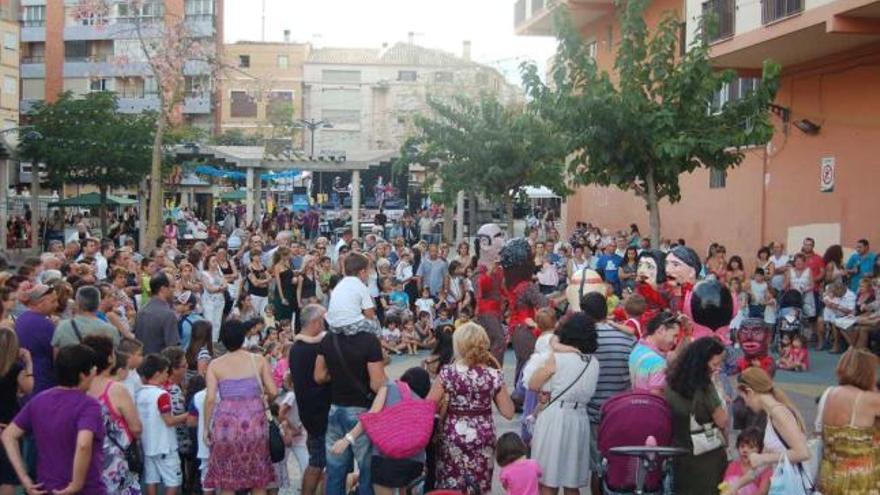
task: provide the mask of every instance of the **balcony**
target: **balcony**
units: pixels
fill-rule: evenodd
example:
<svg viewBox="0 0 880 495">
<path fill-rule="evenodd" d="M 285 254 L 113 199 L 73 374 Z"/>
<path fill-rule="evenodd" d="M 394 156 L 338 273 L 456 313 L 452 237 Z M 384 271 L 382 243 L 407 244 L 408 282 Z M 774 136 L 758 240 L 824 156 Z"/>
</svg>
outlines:
<svg viewBox="0 0 880 495">
<path fill-rule="evenodd" d="M 579 29 L 601 17 L 614 11 L 614 0 L 518 0 L 514 6 L 514 30 L 517 35 L 554 36 L 554 19 L 557 8 L 568 8 L 573 24 Z"/>
<path fill-rule="evenodd" d="M 211 114 L 211 99 L 210 95 L 204 94 L 194 94 L 191 96 L 186 96 L 184 100 L 184 105 L 183 112 L 186 114 Z"/>
<path fill-rule="evenodd" d="M 733 37 L 716 41 L 711 48 L 712 63 L 717 67 L 738 69 L 742 72 L 760 70 L 765 59 L 772 59 L 786 68 L 816 62 L 833 55 L 880 42 L 880 0 L 830 0 L 819 4 L 806 3 L 802 0 L 763 0 L 759 3 L 740 3 L 735 12 Z M 688 8 L 697 8 L 692 3 Z"/>
<path fill-rule="evenodd" d="M 46 72 L 45 65 L 43 62 L 29 61 L 23 58 L 20 67 L 20 77 L 23 79 L 44 79 Z M 39 57 L 29 57 L 28 59 L 37 59 Z"/>
<path fill-rule="evenodd" d="M 23 26 L 21 29 L 21 37 L 20 41 L 23 43 L 30 42 L 45 42 L 46 38 L 46 30 L 45 26 Z"/>
<path fill-rule="evenodd" d="M 762 24 L 766 25 L 799 13 L 803 11 L 804 5 L 803 0 L 762 0 Z"/>
<path fill-rule="evenodd" d="M 141 113 L 145 111 L 159 111 L 159 101 L 158 96 L 152 95 L 146 95 L 143 97 L 119 97 L 117 100 L 117 108 L 120 113 Z"/>
</svg>

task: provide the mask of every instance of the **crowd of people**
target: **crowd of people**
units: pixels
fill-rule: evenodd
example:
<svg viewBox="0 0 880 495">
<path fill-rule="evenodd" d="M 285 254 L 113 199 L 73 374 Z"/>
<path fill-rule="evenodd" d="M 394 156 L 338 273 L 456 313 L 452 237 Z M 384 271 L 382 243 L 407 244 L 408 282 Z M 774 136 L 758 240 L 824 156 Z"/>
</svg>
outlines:
<svg viewBox="0 0 880 495">
<path fill-rule="evenodd" d="M 845 262 L 840 245 L 819 256 L 810 238 L 791 256 L 779 242 L 760 249 L 751 264 L 714 243 L 704 259 L 682 241 L 663 240 L 654 250 L 635 225 L 618 233 L 579 222 L 569 239 L 561 239 L 551 222 L 506 245 L 494 261 L 487 256 L 503 238 L 501 232 L 478 233 L 476 246 L 441 242 L 433 228 L 436 213 L 427 210 L 375 229 L 359 240 L 347 229 L 334 239 L 286 218 L 241 228 L 234 208 L 223 209 L 200 238 L 182 248 L 182 236 L 173 220 L 152 249 L 135 250 L 134 239 L 95 239 L 83 228 L 72 239 L 49 241 L 48 251 L 14 268 L 0 265 L 0 420 L 4 450 L 0 455 L 0 495 L 13 494 L 18 486 L 30 494 L 276 493 L 285 489 L 310 494 L 425 492 L 441 488 L 468 494 L 491 492 L 497 463 L 499 486 L 509 494 L 603 492 L 604 455 L 598 444 L 605 403 L 622 393 L 635 392 L 662 397 L 671 412 L 672 445 L 688 452 L 670 463 L 674 493 L 768 493 L 782 461 L 801 467 L 817 460 L 808 440 L 813 429 L 824 444 L 818 476 L 802 478 L 826 494 L 868 494 L 880 491 L 880 461 L 876 460 L 880 395 L 876 390 L 876 337 L 880 328 L 880 266 L 866 239 Z M 823 395 L 816 425 L 808 428 L 796 406 L 774 382 L 775 369 L 808 370 L 810 348 L 841 352 L 836 385 Z M 367 419 L 416 400 L 438 405 L 424 444 L 402 456 L 388 453 L 400 435 L 375 429 Z M 711 281 L 731 294 L 727 323 L 704 330 L 688 308 L 700 281 Z M 418 355 L 398 379 L 391 379 L 388 365 Z M 498 437 L 495 412 L 520 427 Z M 512 344 L 517 367 L 512 382 L 502 366 Z M 794 310 L 799 332 L 781 331 Z M 294 488 L 292 466 L 302 481 Z"/>
</svg>

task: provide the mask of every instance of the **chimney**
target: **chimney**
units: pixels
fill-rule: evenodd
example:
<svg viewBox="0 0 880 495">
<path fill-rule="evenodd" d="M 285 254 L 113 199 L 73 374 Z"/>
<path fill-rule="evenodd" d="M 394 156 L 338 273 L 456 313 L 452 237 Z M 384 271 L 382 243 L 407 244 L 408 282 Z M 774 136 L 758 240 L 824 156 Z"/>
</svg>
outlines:
<svg viewBox="0 0 880 495">
<path fill-rule="evenodd" d="M 463 43 L 462 54 L 462 58 L 466 61 L 471 61 L 471 52 L 472 44 L 470 40 L 464 40 Z"/>
<path fill-rule="evenodd" d="M 290 43 L 291 33 L 292 32 L 288 29 L 285 29 L 283 32 L 283 38 L 285 43 Z"/>
<path fill-rule="evenodd" d="M 413 31 L 409 31 L 411 32 L 408 32 L 408 43 L 413 46 L 415 38 L 415 34 Z"/>
</svg>

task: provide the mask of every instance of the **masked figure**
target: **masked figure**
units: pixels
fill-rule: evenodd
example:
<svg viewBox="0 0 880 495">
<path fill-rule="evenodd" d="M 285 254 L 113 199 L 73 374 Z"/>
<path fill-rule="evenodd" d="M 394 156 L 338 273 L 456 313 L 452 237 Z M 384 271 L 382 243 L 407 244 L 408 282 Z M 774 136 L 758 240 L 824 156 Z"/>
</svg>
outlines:
<svg viewBox="0 0 880 495">
<path fill-rule="evenodd" d="M 651 249 L 642 251 L 638 257 L 637 279 L 635 292 L 641 295 L 647 301 L 647 309 L 641 319 L 641 328 L 647 328 L 647 324 L 656 314 L 669 308 L 668 291 L 666 284 L 666 254 L 659 250 Z"/>
<path fill-rule="evenodd" d="M 502 326 L 504 291 L 504 285 L 503 272 L 498 263 L 500 252 L 506 240 L 505 232 L 496 224 L 492 223 L 481 226 L 477 233 L 474 251 L 477 255 L 476 308 L 475 321 L 485 329 L 490 339 L 490 351 L 502 366 L 507 343 L 507 336 Z"/>
<path fill-rule="evenodd" d="M 599 274 L 595 271 L 588 268 L 571 273 L 565 292 L 566 297 L 568 304 L 568 312 L 572 313 L 580 311 L 580 302 L 585 295 L 594 292 L 605 295 L 605 285 Z"/>
<path fill-rule="evenodd" d="M 725 285 L 714 279 L 708 279 L 700 282 L 685 294 L 685 306 L 684 313 L 691 319 L 691 337 L 695 340 L 702 337 L 713 336 L 717 337 L 726 345 L 730 344 L 729 326 L 736 311 L 735 303 L 729 289 Z"/>
<path fill-rule="evenodd" d="M 665 272 L 667 283 L 669 306 L 673 311 L 683 312 L 684 308 L 684 302 L 686 297 L 690 292 L 702 267 L 699 257 L 693 249 L 685 246 L 676 246 L 665 257 Z"/>
<path fill-rule="evenodd" d="M 531 280 L 534 273 L 534 256 L 528 241 L 522 238 L 517 238 L 507 242 L 501 251 L 500 262 L 504 272 L 504 282 L 507 293 L 508 309 L 508 330 L 510 334 L 516 359 L 516 380 L 518 384 L 522 368 L 533 352 L 536 341 L 540 331 L 533 322 L 537 309 L 548 306 L 548 300 L 540 291 L 537 285 Z"/>
<path fill-rule="evenodd" d="M 737 362 L 737 369 L 739 373 L 749 367 L 756 366 L 763 368 L 771 377 L 775 375 L 775 364 L 773 358 L 769 354 L 769 347 L 771 334 L 770 329 L 761 318 L 747 318 L 742 323 L 740 328 L 737 333 L 737 339 L 740 345 L 743 355 Z"/>
</svg>

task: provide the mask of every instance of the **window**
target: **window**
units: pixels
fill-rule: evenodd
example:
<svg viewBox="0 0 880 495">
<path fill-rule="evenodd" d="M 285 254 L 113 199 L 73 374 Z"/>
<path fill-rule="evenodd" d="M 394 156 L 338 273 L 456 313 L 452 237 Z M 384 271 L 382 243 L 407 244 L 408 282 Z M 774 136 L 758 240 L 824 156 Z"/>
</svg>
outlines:
<svg viewBox="0 0 880 495">
<path fill-rule="evenodd" d="M 88 41 L 64 41 L 65 61 L 70 62 L 84 62 L 88 59 L 89 53 Z"/>
<path fill-rule="evenodd" d="M 214 0 L 186 0 L 185 7 L 186 17 L 201 16 L 206 16 L 210 18 L 214 12 Z"/>
<path fill-rule="evenodd" d="M 709 186 L 712 189 L 716 189 L 725 188 L 726 186 L 727 170 L 719 170 L 714 168 L 710 169 Z"/>
<path fill-rule="evenodd" d="M 358 84 L 361 82 L 361 71 L 337 70 L 322 70 L 322 81 L 326 83 Z"/>
<path fill-rule="evenodd" d="M 4 33 L 3 41 L 3 45 L 4 49 L 11 50 L 17 50 L 18 44 L 18 37 L 15 33 L 11 33 L 7 32 L 8 33 Z"/>
<path fill-rule="evenodd" d="M 23 7 L 22 20 L 22 26 L 26 28 L 31 27 L 44 27 L 46 23 L 46 5 L 39 5 L 37 6 L 27 6 Z"/>
<path fill-rule="evenodd" d="M 257 115 L 257 104 L 254 98 L 245 91 L 231 91 L 231 117 L 236 118 L 255 118 Z"/>
<path fill-rule="evenodd" d="M 454 77 L 452 72 L 444 71 L 434 72 L 434 82 L 437 83 L 444 84 L 453 83 Z"/>
<path fill-rule="evenodd" d="M 710 114 L 716 114 L 720 113 L 724 105 L 729 101 L 730 85 L 726 82 L 720 89 L 716 91 L 713 95 L 712 101 L 710 103 Z"/>
<path fill-rule="evenodd" d="M 144 81 L 144 96 L 158 96 L 158 86 L 156 81 L 154 77 L 147 77 Z"/>
<path fill-rule="evenodd" d="M 268 95 L 269 103 L 293 103 L 293 91 L 271 91 Z"/>
<path fill-rule="evenodd" d="M 288 69 L 289 67 L 289 57 L 286 55 L 278 55 L 277 58 L 277 67 L 280 69 Z"/>
<path fill-rule="evenodd" d="M 142 22 L 158 22 L 164 14 L 164 6 L 161 1 L 149 0 L 143 3 L 139 10 L 127 2 L 117 3 L 117 20 L 121 23 L 133 23 L 136 19 Z"/>
<path fill-rule="evenodd" d="M 709 43 L 729 38 L 734 35 L 735 12 L 734 0 L 708 0 L 702 4 L 702 29 L 706 31 L 705 38 Z"/>
<path fill-rule="evenodd" d="M 89 90 L 90 92 L 113 91 L 113 85 L 111 80 L 106 78 L 98 78 L 90 80 Z"/>
<path fill-rule="evenodd" d="M 249 68 L 250 66 L 250 56 L 248 55 L 239 55 L 239 67 L 242 68 Z"/>
<path fill-rule="evenodd" d="M 211 81 L 209 76 L 205 75 L 201 75 L 197 76 L 185 76 L 185 95 L 188 97 L 202 97 L 208 95 L 211 89 Z"/>
<path fill-rule="evenodd" d="M 417 80 L 418 76 L 417 71 L 405 70 L 403 71 L 398 71 L 398 81 L 413 82 Z"/>
<path fill-rule="evenodd" d="M 15 77 L 6 75 L 8 76 L 4 76 L 3 87 L 3 92 L 9 95 L 13 95 L 17 94 L 18 85 L 18 81 Z"/>
<path fill-rule="evenodd" d="M 591 40 L 587 45 L 587 52 L 590 57 L 594 60 L 596 59 L 598 52 L 598 45 L 596 40 Z"/>
<path fill-rule="evenodd" d="M 335 126 L 348 125 L 360 125 L 360 110 L 344 110 L 322 109 L 322 118 Z"/>
<path fill-rule="evenodd" d="M 762 23 L 767 24 L 797 14 L 803 10 L 804 0 L 762 0 Z"/>
</svg>

